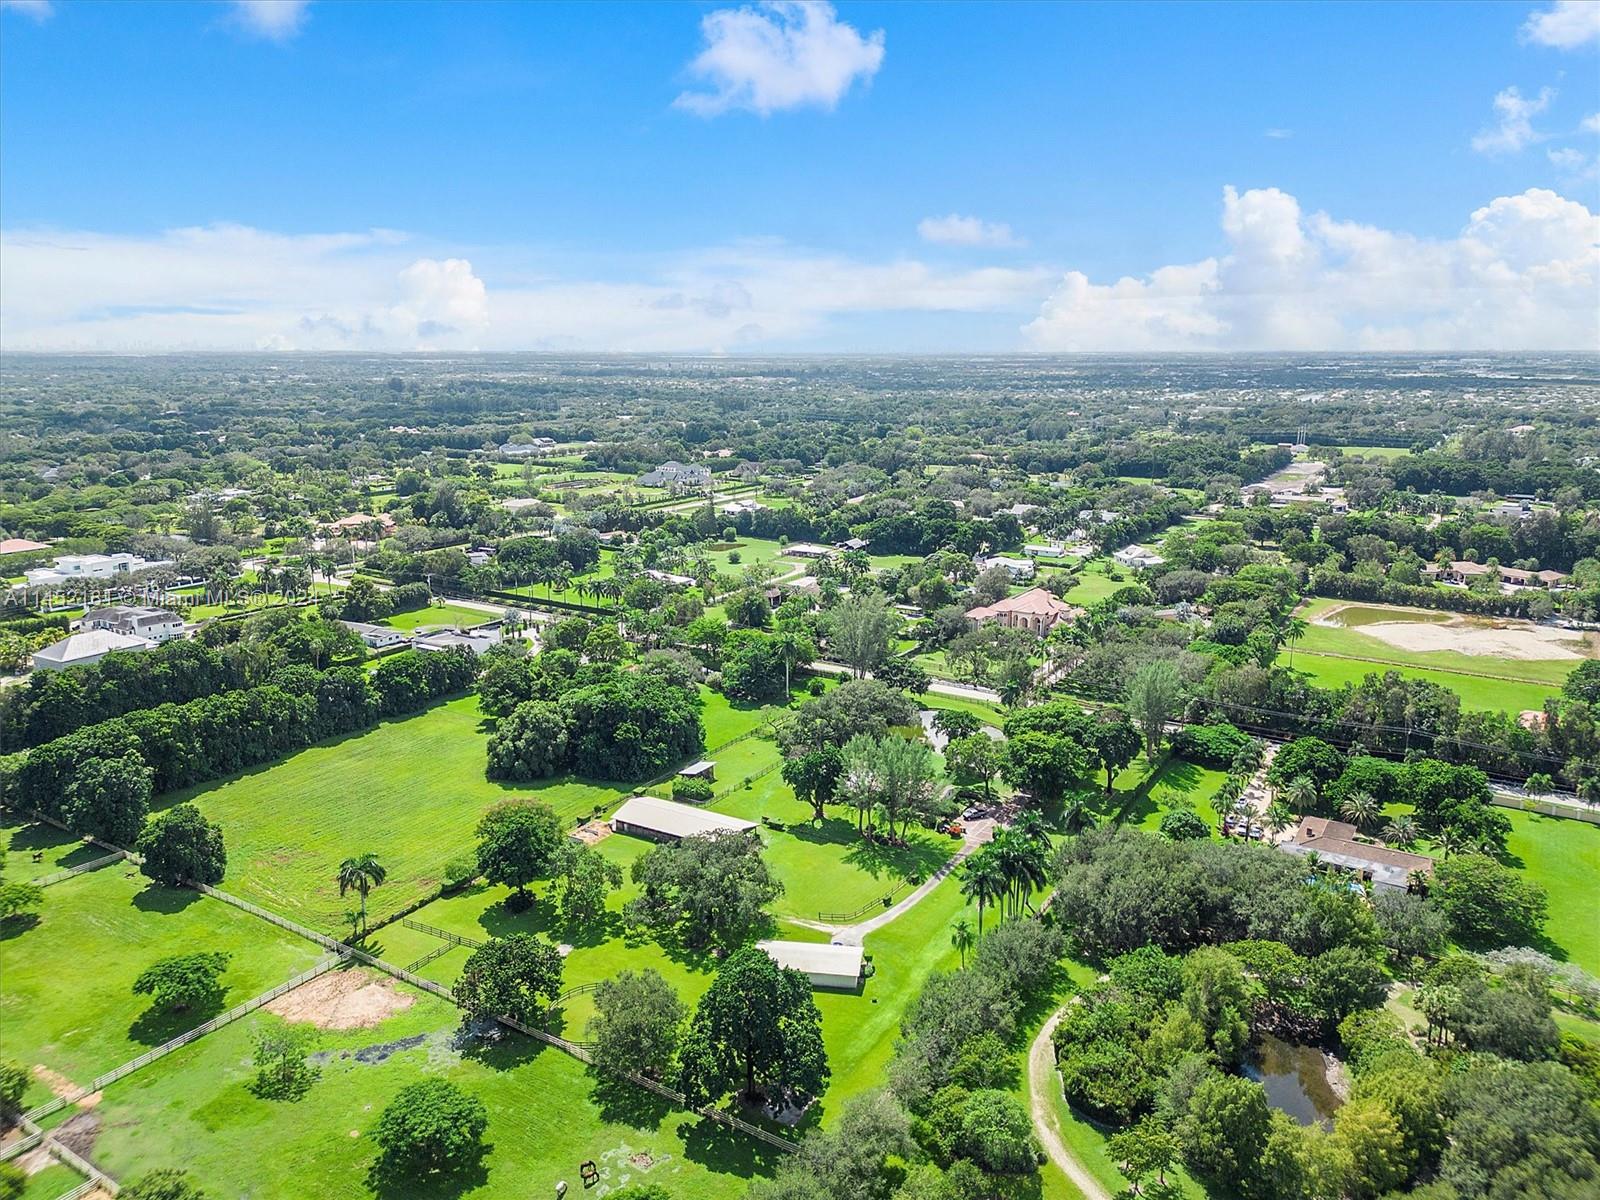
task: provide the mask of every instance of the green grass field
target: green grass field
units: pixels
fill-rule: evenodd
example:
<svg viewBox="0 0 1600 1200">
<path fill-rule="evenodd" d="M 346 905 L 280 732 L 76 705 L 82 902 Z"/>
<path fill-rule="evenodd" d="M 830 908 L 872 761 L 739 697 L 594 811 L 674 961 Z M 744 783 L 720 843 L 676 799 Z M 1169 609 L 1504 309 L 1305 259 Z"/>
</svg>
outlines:
<svg viewBox="0 0 1600 1200">
<path fill-rule="evenodd" d="M 380 623 L 393 628 L 409 632 L 424 627 L 456 628 L 477 626 L 493 619 L 492 614 L 479 609 L 450 604 L 435 605 L 396 614 L 386 618 Z"/>
<path fill-rule="evenodd" d="M 154 887 L 131 866 L 115 865 L 46 888 L 39 922 L 29 929 L 12 922 L 0 936 L 0 1025 L 7 1054 L 81 1084 L 204 1021 L 214 1012 L 147 1016 L 149 998 L 132 994 L 132 983 L 145 968 L 162 956 L 214 949 L 233 955 L 223 979 L 227 1006 L 249 999 L 304 970 L 320 957 L 320 948 L 227 905 L 192 892 Z M 36 1077 L 28 1092 L 30 1104 L 49 1098 L 51 1089 Z"/>
<path fill-rule="evenodd" d="M 1498 710 L 1514 713 L 1541 709 L 1545 700 L 1560 693 L 1556 686 L 1469 675 L 1447 670 L 1430 669 L 1399 663 L 1381 663 L 1309 653 L 1297 648 L 1292 656 L 1293 669 L 1307 673 L 1319 686 L 1337 689 L 1347 683 L 1359 685 L 1367 676 L 1393 670 L 1411 678 L 1427 680 L 1455 691 L 1465 709 Z M 1289 666 L 1289 658 L 1286 654 L 1280 661 Z"/>
<path fill-rule="evenodd" d="M 1184 801 L 1211 826 L 1215 835 L 1222 819 L 1211 801 L 1227 776 L 1225 772 L 1202 767 L 1180 758 L 1169 758 L 1162 764 L 1141 794 L 1135 797 L 1124 811 L 1125 824 L 1151 831 L 1157 831 L 1163 816 Z"/>
<path fill-rule="evenodd" d="M 25 883 L 65 869 L 79 866 L 106 856 L 106 851 L 62 830 L 40 823 L 29 822 L 8 809 L 0 826 L 0 840 L 4 845 L 4 880 Z"/>
<path fill-rule="evenodd" d="M 1514 861 L 1519 860 L 1528 876 L 1543 886 L 1550 895 L 1546 935 L 1567 958 L 1592 974 L 1600 975 L 1600 908 L 1596 908 L 1600 890 L 1600 827 L 1580 821 L 1509 810 L 1513 830 L 1507 846 Z"/>
<path fill-rule="evenodd" d="M 474 695 L 442 703 L 416 716 L 384 723 L 371 730 L 307 749 L 282 761 L 221 782 L 163 797 L 164 804 L 190 799 L 222 827 L 230 858 L 224 888 L 324 931 L 339 930 L 352 903 L 339 897 L 334 877 L 340 860 L 355 854 L 374 852 L 389 870 L 388 882 L 372 892 L 368 907 L 374 919 L 411 904 L 435 888 L 448 861 L 472 852 L 476 822 L 492 803 L 517 795 L 535 795 L 568 819 L 621 798 L 625 789 L 563 777 L 532 786 L 503 784 L 484 778 L 487 732 Z"/>
<path fill-rule="evenodd" d="M 478 1167 L 452 1180 L 403 1179 L 375 1192 L 380 1198 L 474 1197 L 493 1200 L 555 1195 L 555 1183 L 566 1178 L 578 1192 L 578 1165 L 591 1158 L 599 1165 L 604 1191 L 643 1181 L 666 1185 L 674 1195 L 733 1200 L 782 1154 L 636 1090 L 599 1087 L 576 1059 L 510 1033 L 491 1042 L 462 1033 L 457 1009 L 440 999 L 407 990 L 415 1003 L 370 1030 L 319 1033 L 323 1073 L 305 1097 L 297 1101 L 261 1099 L 251 1092 L 250 1037 L 259 1022 L 273 1019 L 258 1014 L 220 1030 L 108 1089 L 98 1111 L 104 1123 L 93 1153 L 104 1168 L 123 1179 L 158 1166 L 181 1164 L 209 1194 L 260 1198 L 306 1194 L 361 1196 L 373 1194 L 364 1177 L 377 1152 L 370 1135 L 383 1108 L 400 1088 L 423 1077 L 443 1077 L 477 1096 L 488 1108 L 487 1152 Z M 653 1164 L 643 1170 L 629 1159 L 647 1153 Z"/>
</svg>

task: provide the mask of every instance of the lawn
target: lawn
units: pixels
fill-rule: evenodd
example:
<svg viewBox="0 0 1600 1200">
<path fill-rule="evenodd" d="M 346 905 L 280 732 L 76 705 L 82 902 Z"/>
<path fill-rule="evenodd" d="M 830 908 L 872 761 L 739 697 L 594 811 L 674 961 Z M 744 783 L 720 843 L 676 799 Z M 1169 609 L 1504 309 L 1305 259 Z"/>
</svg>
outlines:
<svg viewBox="0 0 1600 1200">
<path fill-rule="evenodd" d="M 664 1185 L 675 1195 L 735 1200 L 756 1174 L 766 1174 L 781 1153 L 634 1089 L 599 1088 L 581 1064 L 559 1051 L 512 1034 L 489 1041 L 462 1032 L 458 1011 L 443 1000 L 407 990 L 413 1006 L 366 1030 L 318 1033 L 322 1075 L 301 1101 L 261 1099 L 251 1091 L 250 1040 L 255 1027 L 274 1018 L 258 1014 L 217 1032 L 111 1087 L 98 1110 L 103 1122 L 93 1157 L 122 1179 L 158 1166 L 182 1164 L 209 1194 L 257 1198 L 303 1194 L 313 1180 L 317 1195 L 371 1195 L 365 1175 L 377 1152 L 370 1135 L 382 1110 L 400 1088 L 419 1079 L 443 1077 L 479 1098 L 488 1109 L 487 1152 L 479 1165 L 451 1181 L 408 1178 L 376 1191 L 379 1197 L 476 1197 L 488 1200 L 554 1195 L 557 1181 L 568 1180 L 577 1192 L 579 1163 L 594 1159 L 601 1171 L 600 1194 L 642 1181 Z M 629 1161 L 642 1153 L 654 1161 L 646 1170 Z"/>
<path fill-rule="evenodd" d="M 483 624 L 493 619 L 492 615 L 482 610 L 449 604 L 434 605 L 395 614 L 385 619 L 380 623 L 409 633 L 421 627 L 437 627 L 446 628 L 471 627 Z"/>
<path fill-rule="evenodd" d="M 1121 579 L 1113 579 L 1107 574 L 1108 566 L 1106 560 L 1095 560 L 1083 568 L 1079 576 L 1079 582 L 1062 597 L 1069 603 L 1081 606 L 1087 606 L 1110 596 L 1131 582 L 1126 573 L 1119 570 L 1125 577 Z"/>
<path fill-rule="evenodd" d="M 108 852 L 69 833 L 46 824 L 29 822 L 8 809 L 0 819 L 0 837 L 5 843 L 3 878 L 7 881 L 29 881 L 104 857 Z"/>
<path fill-rule="evenodd" d="M 1387 664 L 1308 653 L 1296 647 L 1292 657 L 1292 669 L 1306 673 L 1320 686 L 1337 689 L 1347 683 L 1359 685 L 1367 676 L 1393 670 L 1405 676 L 1439 684 L 1456 692 L 1464 709 L 1499 710 L 1513 713 L 1542 709 L 1545 700 L 1560 693 L 1558 687 L 1546 684 L 1515 681 L 1461 673 L 1444 669 L 1431 669 L 1397 663 Z M 1289 666 L 1287 654 L 1280 660 Z"/>
<path fill-rule="evenodd" d="M 229 1006 L 267 990 L 312 965 L 320 955 L 318 947 L 229 906 L 194 893 L 154 887 L 131 866 L 115 865 L 46 888 L 39 922 L 30 929 L 11 924 L 0 937 L 0 1016 L 6 1055 L 49 1069 L 80 1085 L 209 1018 L 213 1012 L 148 1017 L 149 998 L 132 994 L 132 983 L 147 966 L 164 955 L 216 949 L 233 955 L 223 979 Z M 49 1098 L 49 1087 L 36 1079 L 29 1092 L 30 1104 Z"/>
<path fill-rule="evenodd" d="M 1149 783 L 1136 792 L 1124 813 L 1124 822 L 1130 826 L 1157 832 L 1163 816 L 1184 801 L 1216 831 L 1220 828 L 1221 818 L 1212 801 L 1226 777 L 1226 772 L 1203 767 L 1174 756 L 1163 762 Z"/>
<path fill-rule="evenodd" d="M 277 763 L 223 781 L 162 798 L 166 804 L 192 799 L 209 818 L 221 824 L 230 857 L 224 888 L 329 933 L 341 928 L 353 899 L 339 897 L 335 880 L 338 865 L 345 857 L 372 851 L 388 869 L 388 881 L 373 892 L 368 907 L 374 919 L 414 903 L 437 887 L 443 869 L 452 859 L 472 853 L 476 822 L 492 803 L 517 795 L 537 795 L 568 820 L 620 799 L 627 789 L 564 777 L 529 786 L 498 783 L 484 778 L 487 732 L 474 695 L 435 705 L 422 714 L 381 724 L 372 730 L 311 747 Z"/>
<path fill-rule="evenodd" d="M 1512 810 L 1508 812 L 1513 829 L 1507 846 L 1514 861 L 1519 860 L 1526 873 L 1549 892 L 1549 910 L 1546 933 L 1564 957 L 1593 974 L 1600 975 L 1600 921 L 1595 900 L 1600 893 L 1600 827 L 1580 821 Z"/>
</svg>

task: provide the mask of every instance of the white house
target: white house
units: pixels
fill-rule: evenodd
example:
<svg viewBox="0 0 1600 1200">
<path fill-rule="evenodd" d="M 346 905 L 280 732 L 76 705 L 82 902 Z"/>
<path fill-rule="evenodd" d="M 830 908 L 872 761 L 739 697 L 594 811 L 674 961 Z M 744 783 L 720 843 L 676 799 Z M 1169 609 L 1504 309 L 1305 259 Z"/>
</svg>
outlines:
<svg viewBox="0 0 1600 1200">
<path fill-rule="evenodd" d="M 409 640 L 406 634 L 392 627 L 347 620 L 340 622 L 357 635 L 369 649 L 381 650 L 404 644 Z"/>
<path fill-rule="evenodd" d="M 1162 565 L 1165 560 L 1161 555 L 1138 546 L 1130 544 L 1115 552 L 1112 556 L 1115 562 L 1131 569 L 1142 569 Z"/>
<path fill-rule="evenodd" d="M 814 987 L 853 990 L 861 985 L 864 967 L 864 954 L 861 946 L 777 940 L 756 942 L 757 947 L 765 952 L 782 968 L 797 970 L 806 975 Z"/>
<path fill-rule="evenodd" d="M 97 663 L 108 654 L 116 651 L 141 652 L 151 650 L 156 644 L 150 639 L 108 630 L 95 630 L 73 634 L 35 652 L 31 657 L 34 668 L 41 670 L 58 670 Z"/>
<path fill-rule="evenodd" d="M 997 567 L 1004 569 L 1013 581 L 1020 581 L 1033 579 L 1037 566 L 1031 558 L 1023 558 L 1001 555 L 992 555 L 986 557 L 980 556 L 975 561 L 977 567 L 980 572 Z"/>
<path fill-rule="evenodd" d="M 526 457 L 548 453 L 556 447 L 555 439 L 544 437 L 537 437 L 528 442 L 509 441 L 499 446 L 499 453 L 508 457 Z"/>
<path fill-rule="evenodd" d="M 613 831 L 660 841 L 677 841 L 687 837 L 754 830 L 756 823 L 686 804 L 640 794 L 626 800 L 610 820 Z"/>
<path fill-rule="evenodd" d="M 181 616 L 163 609 L 117 605 L 88 611 L 81 620 L 80 628 L 87 631 L 106 630 L 148 639 L 157 644 L 183 636 L 184 622 Z"/>
<path fill-rule="evenodd" d="M 792 543 L 783 549 L 782 556 L 787 557 L 818 559 L 830 557 L 835 552 L 832 548 L 814 543 L 801 542 Z"/>
<path fill-rule="evenodd" d="M 711 482 L 711 468 L 701 465 L 686 465 L 674 460 L 669 460 L 651 471 L 643 474 L 638 479 L 638 483 L 643 486 L 686 487 L 705 487 Z"/>
<path fill-rule="evenodd" d="M 454 630 L 444 630 L 417 635 L 412 640 L 413 648 L 421 651 L 436 652 L 456 648 L 466 648 L 476 655 L 481 655 L 502 641 L 502 633 L 498 627 L 485 626 L 462 632 Z"/>
<path fill-rule="evenodd" d="M 28 586 L 57 586 L 74 579 L 110 579 L 153 568 L 174 565 L 171 560 L 147 560 L 141 556 L 125 552 L 110 554 L 68 555 L 56 558 L 50 568 L 32 568 L 24 573 Z"/>
</svg>

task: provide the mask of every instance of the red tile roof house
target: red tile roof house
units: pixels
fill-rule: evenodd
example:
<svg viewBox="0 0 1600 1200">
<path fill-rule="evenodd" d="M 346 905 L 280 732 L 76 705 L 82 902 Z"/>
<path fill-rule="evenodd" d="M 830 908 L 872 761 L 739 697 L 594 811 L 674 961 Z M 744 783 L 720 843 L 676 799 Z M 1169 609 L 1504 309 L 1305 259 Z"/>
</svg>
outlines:
<svg viewBox="0 0 1600 1200">
<path fill-rule="evenodd" d="M 1315 853 L 1321 863 L 1339 867 L 1378 887 L 1404 891 L 1409 888 L 1411 871 L 1432 874 L 1433 860 L 1424 856 L 1389 848 L 1379 841 L 1362 838 L 1354 824 L 1308 815 L 1303 818 L 1290 839 L 1278 843 L 1279 850 L 1303 856 Z"/>
<path fill-rule="evenodd" d="M 966 611 L 966 617 L 977 624 L 995 622 L 1007 627 L 1024 629 L 1041 636 L 1046 635 L 1058 622 L 1074 620 L 1083 615 L 1084 610 L 1064 602 L 1042 587 L 1036 587 L 990 605 L 982 606 Z"/>
</svg>

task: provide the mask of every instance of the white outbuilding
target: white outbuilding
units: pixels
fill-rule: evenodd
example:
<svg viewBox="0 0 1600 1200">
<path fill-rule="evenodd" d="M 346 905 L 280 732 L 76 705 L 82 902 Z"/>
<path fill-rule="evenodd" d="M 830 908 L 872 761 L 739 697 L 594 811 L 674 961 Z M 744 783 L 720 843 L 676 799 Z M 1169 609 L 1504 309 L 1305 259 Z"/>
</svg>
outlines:
<svg viewBox="0 0 1600 1200">
<path fill-rule="evenodd" d="M 76 666 L 92 665 L 114 651 L 129 652 L 143 652 L 154 648 L 155 642 L 148 638 L 102 629 L 77 633 L 36 651 L 31 656 L 33 667 L 39 670 L 58 670 Z"/>
<path fill-rule="evenodd" d="M 613 831 L 660 841 L 678 841 L 684 838 L 728 832 L 743 832 L 757 828 L 756 822 L 733 817 L 694 806 L 642 794 L 627 799 L 610 820 Z"/>
<path fill-rule="evenodd" d="M 864 958 L 862 946 L 779 940 L 759 941 L 757 947 L 767 953 L 780 967 L 797 970 L 808 976 L 813 987 L 852 990 L 861 985 L 864 968 Z"/>
</svg>

